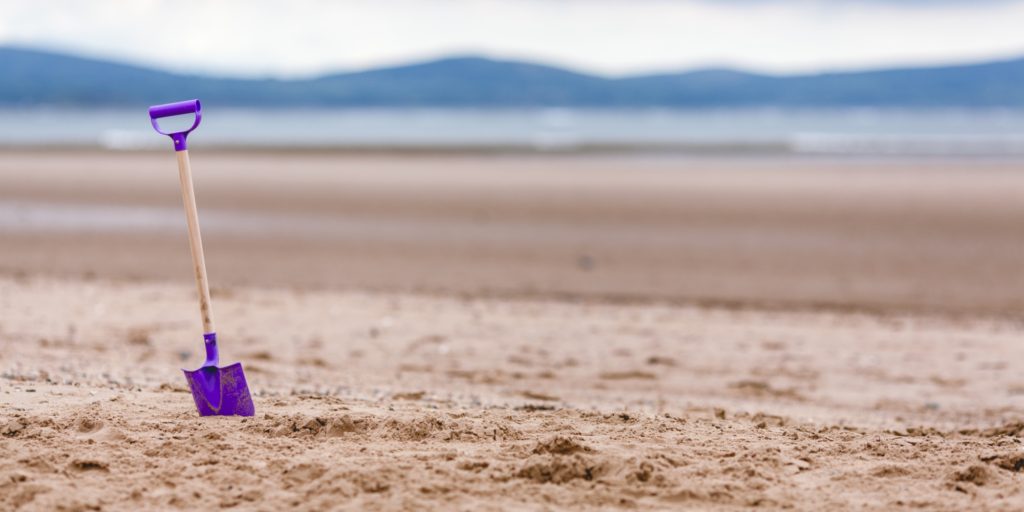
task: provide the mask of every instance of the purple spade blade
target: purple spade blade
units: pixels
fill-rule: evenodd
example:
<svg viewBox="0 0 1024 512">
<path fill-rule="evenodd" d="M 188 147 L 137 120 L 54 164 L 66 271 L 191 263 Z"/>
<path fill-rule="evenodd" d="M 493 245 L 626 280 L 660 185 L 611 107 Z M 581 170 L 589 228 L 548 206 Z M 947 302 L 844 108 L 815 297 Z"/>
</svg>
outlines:
<svg viewBox="0 0 1024 512">
<path fill-rule="evenodd" d="M 254 416 L 254 406 L 240 362 L 224 367 L 218 367 L 219 357 L 216 332 L 204 333 L 206 359 L 202 367 L 196 370 L 183 370 L 190 388 L 200 416 L 223 415 Z"/>
<path fill-rule="evenodd" d="M 206 366 L 193 371 L 184 371 L 200 416 L 223 415 L 253 416 L 255 412 L 253 403 L 243 371 L 241 363 L 236 363 L 226 367 Z"/>
</svg>

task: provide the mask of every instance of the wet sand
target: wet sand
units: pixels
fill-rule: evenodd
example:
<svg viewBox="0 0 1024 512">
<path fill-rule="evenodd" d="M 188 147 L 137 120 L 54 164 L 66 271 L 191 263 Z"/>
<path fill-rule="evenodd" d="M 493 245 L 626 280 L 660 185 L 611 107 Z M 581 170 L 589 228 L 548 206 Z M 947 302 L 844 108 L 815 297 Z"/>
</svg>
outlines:
<svg viewBox="0 0 1024 512">
<path fill-rule="evenodd" d="M 892 162 L 614 157 L 355 156 L 307 153 L 207 154 L 198 149 L 192 158 L 211 274 L 219 284 L 332 287 L 505 296 L 556 296 L 632 300 L 654 299 L 703 304 L 903 310 L 1012 314 L 1024 308 L 1024 236 L 1024 175 L 1020 164 L 991 162 Z M 82 222 L 44 230 L 39 222 L 20 228 L 0 225 L 4 248 L 0 253 L 0 272 L 179 280 L 190 272 L 174 160 L 168 153 L 5 153 L 0 156 L 0 211 L 65 209 L 64 220 L 82 208 Z M 153 227 L 112 225 L 102 218 L 143 219 Z"/>
<path fill-rule="evenodd" d="M 242 360 L 258 407 L 255 418 L 197 418 L 178 368 L 198 365 L 201 350 L 184 227 L 174 224 L 180 208 L 173 158 L 163 154 L 4 152 L 0 165 L 0 504 L 25 510 L 232 507 L 243 509 L 742 509 L 1016 509 L 1022 507 L 1024 356 L 1020 319 L 1024 177 L 1019 164 L 991 162 L 861 162 L 718 160 L 621 157 L 410 157 L 319 154 L 204 154 L 196 149 L 193 162 L 225 361 Z"/>
</svg>

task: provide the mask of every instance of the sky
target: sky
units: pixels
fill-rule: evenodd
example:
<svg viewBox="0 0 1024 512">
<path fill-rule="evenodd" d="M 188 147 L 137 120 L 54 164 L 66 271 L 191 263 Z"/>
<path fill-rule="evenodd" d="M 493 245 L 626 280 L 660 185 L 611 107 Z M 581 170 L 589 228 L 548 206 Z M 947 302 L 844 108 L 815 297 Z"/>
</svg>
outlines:
<svg viewBox="0 0 1024 512">
<path fill-rule="evenodd" d="M 450 55 L 475 55 L 540 62 L 607 76 L 676 71 L 713 66 L 782 74 L 980 61 L 1024 55 L 1024 0 L 286 0 L 0 0 L 0 44 L 37 47 L 113 59 L 178 71 L 234 76 L 300 77 L 420 61 Z"/>
</svg>

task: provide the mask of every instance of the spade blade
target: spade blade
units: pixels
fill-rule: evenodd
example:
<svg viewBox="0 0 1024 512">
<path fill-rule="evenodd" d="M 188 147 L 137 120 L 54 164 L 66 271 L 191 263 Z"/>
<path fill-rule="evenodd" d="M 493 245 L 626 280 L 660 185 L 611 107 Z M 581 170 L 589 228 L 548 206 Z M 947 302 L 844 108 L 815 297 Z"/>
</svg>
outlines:
<svg viewBox="0 0 1024 512">
<path fill-rule="evenodd" d="M 185 377 L 188 382 L 200 416 L 222 415 L 254 416 L 254 406 L 240 362 L 225 367 L 205 366 L 193 371 L 184 370 Z"/>
</svg>

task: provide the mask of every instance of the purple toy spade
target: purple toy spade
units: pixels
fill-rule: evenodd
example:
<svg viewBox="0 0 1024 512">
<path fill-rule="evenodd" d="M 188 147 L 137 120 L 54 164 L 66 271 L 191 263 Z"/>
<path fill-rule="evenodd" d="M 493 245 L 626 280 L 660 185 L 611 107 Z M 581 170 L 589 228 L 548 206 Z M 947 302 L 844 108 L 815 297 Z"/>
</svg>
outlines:
<svg viewBox="0 0 1024 512">
<path fill-rule="evenodd" d="M 201 105 L 198 99 L 150 107 L 149 113 L 153 127 L 159 133 L 169 136 L 173 140 L 178 162 L 181 187 L 188 228 L 192 256 L 200 303 L 205 342 L 206 360 L 200 368 L 193 371 L 183 370 L 192 392 L 200 416 L 219 415 L 253 416 L 255 409 L 240 362 L 224 367 L 218 367 L 219 359 L 216 335 L 212 318 L 211 301 L 199 224 L 186 140 L 188 134 L 201 123 Z M 195 114 L 195 119 L 191 127 L 184 131 L 170 133 L 162 131 L 157 120 L 168 116 Z"/>
</svg>

